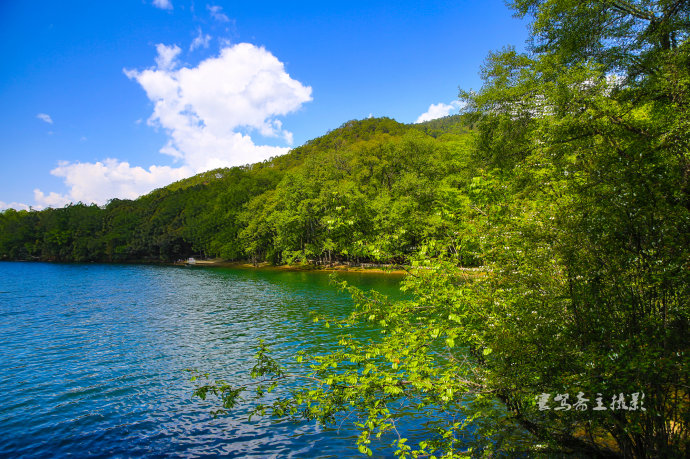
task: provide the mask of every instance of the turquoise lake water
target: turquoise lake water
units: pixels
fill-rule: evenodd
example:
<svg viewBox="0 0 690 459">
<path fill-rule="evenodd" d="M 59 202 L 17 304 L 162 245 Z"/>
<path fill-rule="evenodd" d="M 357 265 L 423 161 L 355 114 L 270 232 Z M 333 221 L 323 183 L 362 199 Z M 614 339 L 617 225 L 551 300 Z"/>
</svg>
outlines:
<svg viewBox="0 0 690 459">
<path fill-rule="evenodd" d="M 337 429 L 265 419 L 249 422 L 241 411 L 214 420 L 208 413 L 214 406 L 191 397 L 193 387 L 185 368 L 195 368 L 234 382 L 247 381 L 259 337 L 271 344 L 274 356 L 287 361 L 297 349 L 325 350 L 333 348 L 337 332 L 313 323 L 309 311 L 345 316 L 352 308 L 351 298 L 331 285 L 327 273 L 265 271 L 152 266 L 2 262 L 0 266 L 0 457 L 198 457 L 224 455 L 231 457 L 298 457 L 302 458 L 361 457 L 353 443 L 355 432 L 346 426 Z M 394 294 L 401 277 L 392 275 L 344 274 L 340 277 L 355 285 Z"/>
</svg>

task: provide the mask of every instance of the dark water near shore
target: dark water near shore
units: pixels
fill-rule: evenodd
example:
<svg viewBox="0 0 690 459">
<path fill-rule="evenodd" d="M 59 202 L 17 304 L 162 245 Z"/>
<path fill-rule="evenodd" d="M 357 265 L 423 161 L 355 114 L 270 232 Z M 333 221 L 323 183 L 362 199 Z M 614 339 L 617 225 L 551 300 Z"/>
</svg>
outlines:
<svg viewBox="0 0 690 459">
<path fill-rule="evenodd" d="M 191 398 L 192 386 L 185 368 L 196 368 L 238 383 L 247 380 L 258 337 L 272 343 L 273 355 L 286 361 L 297 349 L 330 349 L 338 332 L 312 323 L 310 311 L 343 315 L 352 309 L 352 299 L 329 284 L 328 274 L 316 272 L 289 272 L 122 265 L 71 265 L 0 262 L 0 456 L 8 457 L 149 457 L 174 456 L 189 457 L 226 455 L 230 457 L 361 457 L 354 445 L 354 430 L 323 429 L 315 425 L 263 420 L 248 422 L 242 411 L 214 420 L 209 414 L 211 405 Z M 340 277 L 360 287 L 396 293 L 399 275 L 344 274 Z"/>
</svg>

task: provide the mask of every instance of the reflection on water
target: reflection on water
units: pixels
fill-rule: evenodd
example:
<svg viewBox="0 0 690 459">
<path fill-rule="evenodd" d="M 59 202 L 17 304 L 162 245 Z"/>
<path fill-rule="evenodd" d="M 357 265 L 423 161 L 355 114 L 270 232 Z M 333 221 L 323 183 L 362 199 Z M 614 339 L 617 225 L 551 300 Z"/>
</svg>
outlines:
<svg viewBox="0 0 690 459">
<path fill-rule="evenodd" d="M 211 419 L 208 405 L 190 398 L 192 387 L 184 368 L 197 368 L 236 383 L 247 380 L 257 340 L 262 337 L 271 343 L 274 356 L 287 360 L 297 349 L 329 348 L 337 332 L 312 323 L 309 311 L 337 315 L 347 314 L 352 306 L 350 298 L 330 285 L 326 273 L 293 272 L 113 265 L 64 265 L 33 263 L 0 263 L 0 444 L 0 455 L 41 457 L 62 456 L 200 456 L 224 454 L 235 457 L 358 457 L 351 431 L 321 429 L 313 425 L 261 420 L 248 423 L 241 409 L 228 417 Z M 400 277 L 391 275 L 347 274 L 340 276 L 363 288 L 373 288 L 395 294 Z"/>
</svg>

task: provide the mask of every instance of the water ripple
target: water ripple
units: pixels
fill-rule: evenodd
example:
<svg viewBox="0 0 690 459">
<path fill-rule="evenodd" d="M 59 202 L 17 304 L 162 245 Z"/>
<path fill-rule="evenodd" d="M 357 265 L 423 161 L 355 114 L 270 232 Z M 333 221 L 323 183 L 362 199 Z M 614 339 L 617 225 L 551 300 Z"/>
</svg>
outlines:
<svg viewBox="0 0 690 459">
<path fill-rule="evenodd" d="M 0 456 L 25 457 L 216 457 L 358 457 L 351 431 L 333 431 L 309 425 L 263 420 L 248 422 L 242 411 L 225 418 L 213 419 L 209 414 L 209 405 L 190 399 L 192 387 L 184 368 L 199 368 L 234 382 L 246 381 L 258 337 L 271 340 L 276 357 L 287 360 L 297 348 L 314 348 L 334 341 L 332 332 L 311 323 L 309 311 L 345 315 L 351 307 L 351 300 L 330 286 L 327 277 L 320 273 L 287 273 L 144 266 L 92 265 L 69 265 L 2 262 L 0 270 Z M 350 276 L 352 283 L 393 291 L 399 278 Z"/>
</svg>

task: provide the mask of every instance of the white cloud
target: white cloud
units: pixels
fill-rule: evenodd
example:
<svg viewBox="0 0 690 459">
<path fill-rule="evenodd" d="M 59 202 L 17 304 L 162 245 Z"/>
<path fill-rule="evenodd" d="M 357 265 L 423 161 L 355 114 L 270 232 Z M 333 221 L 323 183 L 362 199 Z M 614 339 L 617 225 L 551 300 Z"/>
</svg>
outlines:
<svg viewBox="0 0 690 459">
<path fill-rule="evenodd" d="M 62 207 L 69 203 L 73 201 L 68 196 L 59 194 L 55 192 L 51 192 L 46 195 L 45 193 L 38 189 L 34 189 L 34 199 L 36 203 L 36 208 L 40 210 L 46 207 Z"/>
<path fill-rule="evenodd" d="M 15 202 L 6 203 L 2 201 L 0 201 L 0 211 L 6 210 L 11 208 L 17 210 L 29 210 L 30 208 L 29 206 L 23 203 L 19 203 Z"/>
<path fill-rule="evenodd" d="M 172 70 L 177 64 L 176 60 L 178 55 L 181 53 L 181 49 L 176 45 L 171 46 L 167 46 L 163 44 L 159 44 L 155 46 L 159 55 L 155 59 L 157 65 L 159 69 L 167 71 L 168 70 Z"/>
<path fill-rule="evenodd" d="M 222 11 L 222 7 L 220 6 L 215 6 L 207 5 L 207 8 L 211 14 L 212 17 L 217 20 L 221 22 L 229 22 L 230 20 L 227 15 L 225 15 Z"/>
<path fill-rule="evenodd" d="M 93 163 L 61 162 L 50 173 L 63 179 L 69 190 L 63 194 L 34 189 L 34 196 L 37 206 L 63 206 L 71 202 L 78 202 L 103 204 L 113 198 L 133 199 L 154 189 L 206 170 L 257 162 L 287 152 L 290 148 L 255 144 L 251 136 L 254 132 L 280 138 L 290 144 L 293 134 L 284 129 L 278 117 L 295 111 L 311 99 L 311 88 L 291 78 L 280 61 L 265 49 L 244 43 L 222 49 L 219 56 L 205 60 L 193 68 L 179 68 L 178 60 L 181 50 L 178 46 L 157 45 L 156 66 L 142 71 L 124 70 L 126 75 L 140 84 L 154 105 L 154 110 L 147 124 L 165 129 L 170 139 L 160 152 L 174 156 L 180 165 L 175 167 L 154 165 L 146 169 L 115 159 L 108 159 Z"/>
<path fill-rule="evenodd" d="M 53 121 L 50 115 L 44 113 L 40 113 L 36 115 L 37 118 L 49 124 L 53 124 Z"/>
<path fill-rule="evenodd" d="M 153 0 L 152 4 L 156 7 L 162 9 L 172 10 L 173 6 L 170 0 Z"/>
<path fill-rule="evenodd" d="M 436 104 L 431 104 L 426 112 L 420 115 L 414 123 L 419 123 L 447 116 L 453 111 L 458 110 L 463 106 L 463 103 L 459 101 L 454 101 L 449 104 L 440 103 Z"/>
<path fill-rule="evenodd" d="M 280 61 L 265 49 L 246 43 L 242 43 L 222 49 L 219 56 L 202 61 L 197 67 L 174 70 L 174 48 L 159 45 L 158 67 L 141 71 L 125 70 L 126 75 L 140 84 L 154 104 L 154 111 L 148 121 L 150 125 L 161 127 L 167 131 L 170 139 L 160 151 L 176 158 L 196 172 L 256 162 L 288 152 L 286 147 L 256 145 L 246 130 L 253 131 L 267 137 L 280 137 L 290 144 L 293 135 L 282 128 L 282 122 L 275 118 L 298 110 L 304 103 L 312 100 L 310 88 L 291 78 Z M 173 54 L 173 60 L 167 58 Z"/>
<path fill-rule="evenodd" d="M 96 203 L 101 205 L 113 198 L 134 199 L 153 190 L 189 176 L 193 173 L 186 167 L 172 168 L 168 166 L 152 166 L 147 170 L 141 167 L 132 167 L 129 163 L 119 161 L 115 159 L 107 159 L 102 162 L 90 163 L 80 163 L 60 162 L 57 168 L 51 171 L 52 175 L 63 178 L 65 183 L 69 188 L 68 193 L 62 194 L 51 192 L 46 194 L 39 189 L 34 189 L 34 199 L 39 206 L 45 206 L 60 207 L 71 202 Z"/>
<path fill-rule="evenodd" d="M 208 48 L 211 39 L 211 35 L 207 34 L 203 34 L 201 29 L 199 27 L 197 36 L 195 37 L 190 46 L 189 49 L 190 52 L 198 48 Z"/>
</svg>

